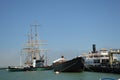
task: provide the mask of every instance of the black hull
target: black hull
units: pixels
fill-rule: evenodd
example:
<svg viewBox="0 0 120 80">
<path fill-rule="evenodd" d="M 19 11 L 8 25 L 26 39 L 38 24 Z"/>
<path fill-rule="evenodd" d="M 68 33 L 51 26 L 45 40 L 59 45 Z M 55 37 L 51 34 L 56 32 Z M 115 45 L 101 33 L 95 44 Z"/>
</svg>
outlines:
<svg viewBox="0 0 120 80">
<path fill-rule="evenodd" d="M 84 69 L 84 61 L 82 57 L 78 57 L 76 58 L 75 58 L 71 60 L 58 64 L 57 65 L 53 64 L 53 67 L 54 71 L 63 72 L 82 72 Z"/>
<path fill-rule="evenodd" d="M 106 67 L 94 66 L 89 66 L 85 68 L 85 71 L 96 72 L 107 73 L 111 73 L 120 74 L 120 68 L 111 68 L 107 66 Z"/>
<path fill-rule="evenodd" d="M 10 67 L 7 69 L 11 72 L 15 72 L 28 71 L 36 71 L 38 69 L 34 68 L 10 68 Z"/>
</svg>

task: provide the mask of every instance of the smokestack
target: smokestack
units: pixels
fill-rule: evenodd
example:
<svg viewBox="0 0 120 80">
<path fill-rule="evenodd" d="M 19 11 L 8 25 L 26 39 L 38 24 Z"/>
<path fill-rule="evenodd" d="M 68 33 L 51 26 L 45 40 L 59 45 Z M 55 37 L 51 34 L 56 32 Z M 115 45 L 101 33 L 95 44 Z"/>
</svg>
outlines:
<svg viewBox="0 0 120 80">
<path fill-rule="evenodd" d="M 92 53 L 96 53 L 96 45 L 94 43 L 92 46 L 93 49 Z"/>
</svg>

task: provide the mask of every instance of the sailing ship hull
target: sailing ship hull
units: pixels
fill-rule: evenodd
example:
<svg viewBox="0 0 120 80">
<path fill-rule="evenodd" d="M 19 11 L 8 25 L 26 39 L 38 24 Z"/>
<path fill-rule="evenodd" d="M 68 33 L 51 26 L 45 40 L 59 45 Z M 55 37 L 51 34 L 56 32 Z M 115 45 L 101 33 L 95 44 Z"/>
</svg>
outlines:
<svg viewBox="0 0 120 80">
<path fill-rule="evenodd" d="M 8 70 L 8 71 L 12 72 L 16 72 L 27 71 L 39 71 L 52 70 L 52 67 L 51 66 L 39 67 L 33 67 L 35 68 L 31 67 L 10 67 L 9 65 Z"/>
<path fill-rule="evenodd" d="M 18 68 L 12 67 L 8 67 L 8 70 L 11 72 L 15 72 L 28 71 L 36 71 L 38 69 L 34 68 L 30 68 L 28 67 Z"/>
<path fill-rule="evenodd" d="M 45 67 L 40 67 L 36 68 L 38 72 L 39 71 L 43 71 L 48 70 L 52 70 L 52 67 L 50 66 L 43 66 Z"/>
<path fill-rule="evenodd" d="M 57 72 L 55 71 L 62 72 L 80 72 L 84 71 L 84 59 L 82 57 L 78 57 L 76 58 L 75 58 L 71 60 L 58 64 L 55 64 L 54 62 L 53 67 L 54 71 Z"/>
</svg>

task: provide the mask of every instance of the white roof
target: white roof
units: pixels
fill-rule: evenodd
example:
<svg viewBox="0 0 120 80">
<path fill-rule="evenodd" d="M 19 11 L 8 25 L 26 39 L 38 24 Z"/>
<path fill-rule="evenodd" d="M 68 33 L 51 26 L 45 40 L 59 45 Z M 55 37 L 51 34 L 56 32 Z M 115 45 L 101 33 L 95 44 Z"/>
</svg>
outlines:
<svg viewBox="0 0 120 80">
<path fill-rule="evenodd" d="M 52 62 L 54 63 L 64 61 L 66 60 L 64 58 L 60 58 Z"/>
</svg>

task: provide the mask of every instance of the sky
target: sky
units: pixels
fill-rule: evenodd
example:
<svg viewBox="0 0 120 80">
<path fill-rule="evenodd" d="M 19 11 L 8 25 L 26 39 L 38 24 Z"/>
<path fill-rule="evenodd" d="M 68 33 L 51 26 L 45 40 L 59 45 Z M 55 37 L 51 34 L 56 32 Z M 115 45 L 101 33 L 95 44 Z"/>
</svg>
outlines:
<svg viewBox="0 0 120 80">
<path fill-rule="evenodd" d="M 57 59 L 58 58 L 63 55 L 68 59 L 71 59 L 83 53 L 84 52 L 88 52 L 92 50 L 92 44 L 96 44 L 97 50 L 99 50 L 102 48 L 110 49 L 111 48 L 115 48 L 120 49 L 120 0 L 0 0 L 0 67 L 2 67 L 12 65 L 19 65 L 19 61 L 20 51 L 27 40 L 27 34 L 30 29 L 30 25 L 34 24 L 36 23 L 40 25 L 39 30 L 39 36 L 41 40 L 47 40 L 48 46 L 47 44 L 48 53 L 47 53 L 49 64 L 51 64 L 53 60 Z"/>
</svg>

